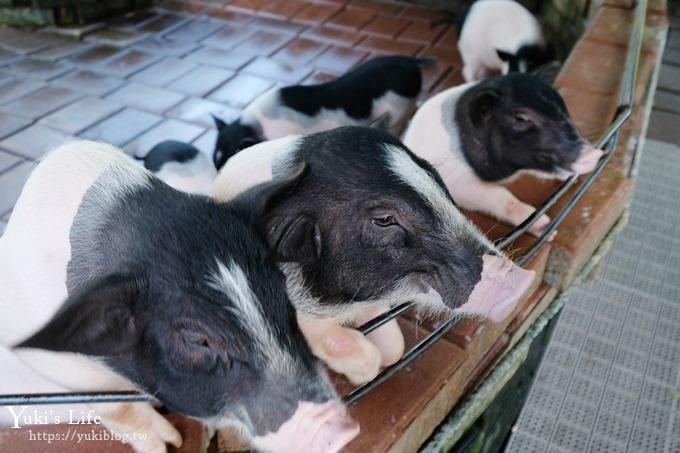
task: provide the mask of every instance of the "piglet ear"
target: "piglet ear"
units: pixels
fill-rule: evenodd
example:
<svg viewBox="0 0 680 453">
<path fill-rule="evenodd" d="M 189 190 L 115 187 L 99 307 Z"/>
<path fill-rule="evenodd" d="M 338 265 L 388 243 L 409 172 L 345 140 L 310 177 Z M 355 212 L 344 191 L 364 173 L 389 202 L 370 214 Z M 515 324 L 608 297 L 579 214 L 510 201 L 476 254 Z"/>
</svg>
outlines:
<svg viewBox="0 0 680 453">
<path fill-rule="evenodd" d="M 139 334 L 133 315 L 134 307 L 146 284 L 142 281 L 129 275 L 113 274 L 99 279 L 81 288 L 71 295 L 60 310 L 40 331 L 21 343 L 16 347 L 28 347 L 59 351 L 73 352 L 96 356 L 106 356 L 119 354 L 131 348 L 138 340 Z"/>
<path fill-rule="evenodd" d="M 310 216 L 303 214 L 287 216 L 286 215 L 278 216 L 274 216 L 267 222 L 266 231 L 267 240 L 270 246 L 275 252 L 275 261 L 308 263 L 320 257 L 321 251 L 321 234 L 317 222 Z"/>
<path fill-rule="evenodd" d="M 217 128 L 218 132 L 223 130 L 227 125 L 224 121 L 212 114 L 211 115 Z"/>
<path fill-rule="evenodd" d="M 475 93 L 469 104 L 469 117 L 474 127 L 478 128 L 483 126 L 493 117 L 493 109 L 497 103 L 500 97 L 499 93 L 495 89 L 486 88 Z"/>
<path fill-rule="evenodd" d="M 251 214 L 256 223 L 261 223 L 260 220 L 275 206 L 289 195 L 304 178 L 309 171 L 309 165 L 305 162 L 301 162 L 294 170 L 287 175 L 255 186 L 244 192 L 232 200 L 232 203 L 244 206 Z"/>
<path fill-rule="evenodd" d="M 552 86 L 557 78 L 562 67 L 561 63 L 558 61 L 551 61 L 540 66 L 533 70 L 531 74 L 539 78 L 547 84 Z"/>
</svg>

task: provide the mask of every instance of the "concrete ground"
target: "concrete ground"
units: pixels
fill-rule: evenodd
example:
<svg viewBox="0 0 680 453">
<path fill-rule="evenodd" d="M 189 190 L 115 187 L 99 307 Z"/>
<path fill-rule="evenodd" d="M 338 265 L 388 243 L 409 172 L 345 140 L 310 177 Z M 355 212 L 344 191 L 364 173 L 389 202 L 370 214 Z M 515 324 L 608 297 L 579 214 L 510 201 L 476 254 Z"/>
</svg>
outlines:
<svg viewBox="0 0 680 453">
<path fill-rule="evenodd" d="M 558 322 L 524 407 L 506 449 L 507 453 L 550 452 L 591 452 L 671 453 L 680 451 L 680 190 L 678 183 L 680 171 L 680 12 L 672 8 L 673 13 L 646 142 L 640 163 L 628 224 L 617 237 L 596 279 L 579 287 L 572 293 Z"/>
</svg>

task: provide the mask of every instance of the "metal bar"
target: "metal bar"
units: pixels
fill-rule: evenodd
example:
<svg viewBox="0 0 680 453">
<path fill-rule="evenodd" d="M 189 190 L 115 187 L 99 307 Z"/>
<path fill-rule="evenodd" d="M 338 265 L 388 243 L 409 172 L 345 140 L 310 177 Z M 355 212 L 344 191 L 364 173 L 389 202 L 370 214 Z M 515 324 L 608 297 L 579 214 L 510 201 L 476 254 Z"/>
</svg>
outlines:
<svg viewBox="0 0 680 453">
<path fill-rule="evenodd" d="M 418 357 L 435 342 L 439 339 L 452 327 L 461 319 L 456 317 L 448 320 L 423 340 L 402 356 L 400 360 L 391 366 L 386 368 L 375 378 L 371 381 L 361 386 L 354 389 L 342 398 L 343 403 L 350 405 L 354 403 L 373 389 L 391 377 L 409 364 Z"/>
<path fill-rule="evenodd" d="M 365 335 L 369 333 L 391 320 L 408 310 L 416 306 L 414 302 L 407 303 L 401 304 L 380 315 L 368 322 L 357 328 L 361 333 Z"/>
<path fill-rule="evenodd" d="M 0 406 L 18 406 L 29 405 L 52 404 L 100 403 L 105 402 L 138 402 L 149 401 L 154 398 L 150 395 L 132 391 L 123 391 L 121 392 L 108 392 L 104 393 L 100 392 L 66 393 L 36 394 L 4 395 L 0 396 Z"/>
</svg>

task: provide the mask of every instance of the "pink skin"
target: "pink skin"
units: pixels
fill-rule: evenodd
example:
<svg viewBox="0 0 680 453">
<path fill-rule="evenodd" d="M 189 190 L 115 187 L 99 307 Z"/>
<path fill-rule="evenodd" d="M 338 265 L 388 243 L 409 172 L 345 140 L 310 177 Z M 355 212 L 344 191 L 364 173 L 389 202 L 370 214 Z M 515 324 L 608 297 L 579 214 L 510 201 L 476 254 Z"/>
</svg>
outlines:
<svg viewBox="0 0 680 453">
<path fill-rule="evenodd" d="M 604 153 L 604 151 L 588 145 L 584 145 L 577 160 L 572 164 L 570 169 L 577 174 L 583 174 L 591 172 L 593 170 Z"/>
<path fill-rule="evenodd" d="M 281 452 L 334 453 L 338 451 L 358 435 L 360 429 L 358 423 L 350 418 L 344 406 L 339 401 L 329 401 L 322 404 L 307 402 L 300 402 L 294 415 L 282 425 L 277 432 L 253 438 L 253 445 L 259 450 L 276 453 Z"/>
<path fill-rule="evenodd" d="M 511 313 L 524 293 L 528 290 L 535 276 L 535 271 L 527 270 L 521 268 L 505 258 L 484 254 L 481 280 L 475 285 L 468 301 L 454 311 L 469 314 L 475 314 L 480 315 L 496 323 L 500 322 Z"/>
</svg>

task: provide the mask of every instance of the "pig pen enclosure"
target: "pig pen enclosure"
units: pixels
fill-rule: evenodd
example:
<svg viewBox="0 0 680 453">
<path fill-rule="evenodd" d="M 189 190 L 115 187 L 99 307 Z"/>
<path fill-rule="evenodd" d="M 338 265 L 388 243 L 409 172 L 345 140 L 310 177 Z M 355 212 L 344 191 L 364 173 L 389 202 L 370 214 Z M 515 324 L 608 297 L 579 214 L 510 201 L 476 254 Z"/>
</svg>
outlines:
<svg viewBox="0 0 680 453">
<path fill-rule="evenodd" d="M 636 155 L 643 140 L 666 28 L 665 1 L 557 1 L 548 2 L 527 2 L 539 15 L 548 36 L 565 62 L 555 83 L 578 127 L 588 139 L 608 151 L 593 173 L 581 177 L 571 176 L 565 182 L 542 181 L 528 175 L 514 181 L 508 187 L 522 200 L 539 207 L 534 215 L 514 230 L 478 214 L 468 213 L 475 223 L 518 264 L 537 273 L 533 283 L 511 315 L 499 324 L 469 318 L 461 321 L 420 319 L 411 304 L 400 306 L 359 328 L 365 334 L 396 317 L 406 338 L 407 352 L 399 362 L 383 371 L 374 381 L 356 388 L 336 374 L 332 382 L 362 428 L 360 435 L 346 447 L 345 451 L 442 451 L 455 446 L 527 360 L 531 344 L 560 310 L 571 285 L 593 273 L 616 231 L 625 223 L 625 208 L 634 182 Z M 455 47 L 455 27 L 445 24 L 430 28 L 430 23 L 445 16 L 439 8 L 392 2 L 299 2 L 249 2 L 180 1 L 163 3 L 114 21 L 100 34 L 100 39 L 117 32 L 137 33 L 160 16 L 178 25 L 144 32 L 150 34 L 176 33 L 186 26 L 184 39 L 196 39 L 196 46 L 181 58 L 205 61 L 190 54 L 217 55 L 214 50 L 232 46 L 230 28 L 253 27 L 252 40 L 269 49 L 255 58 L 260 69 L 248 59 L 232 70 L 246 78 L 255 71 L 289 84 L 302 66 L 310 69 L 300 77 L 322 81 L 374 55 L 400 53 L 437 56 L 437 64 L 426 69 L 422 99 L 462 82 L 460 58 Z M 175 414 L 167 414 L 186 439 L 180 451 L 239 451 L 247 448 L 234 432 L 220 431 L 212 441 L 197 423 Z M 26 430 L 0 432 L 0 447 L 5 451 L 33 451 Z M 69 451 L 128 451 L 128 445 L 102 438 L 68 446 Z M 65 395 L 65 400 L 148 400 L 150 396 L 134 394 Z M 537 239 L 523 233 L 544 212 L 553 220 L 544 234 Z M 283 46 L 271 43 L 279 33 L 299 43 L 284 57 L 267 59 Z M 48 400 L 26 395 L 20 398 L 0 397 L 0 405 L 36 404 Z M 169 117 L 195 114 L 186 107 L 166 110 Z M 61 435 L 73 427 L 52 425 L 43 431 Z M 43 451 L 62 451 L 63 444 L 45 444 Z M 230 102 L 229 97 L 204 95 L 213 102 Z M 98 35 L 96 31 L 81 35 L 85 41 Z M 217 34 L 227 38 L 217 47 Z M 555 229 L 558 233 L 553 241 L 546 240 Z M 215 139 L 209 133 L 203 144 Z M 92 427 L 78 426 L 87 433 Z M 142 51 L 152 53 L 140 43 Z"/>
</svg>

